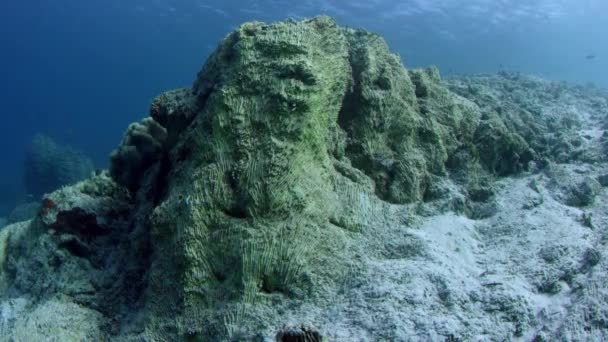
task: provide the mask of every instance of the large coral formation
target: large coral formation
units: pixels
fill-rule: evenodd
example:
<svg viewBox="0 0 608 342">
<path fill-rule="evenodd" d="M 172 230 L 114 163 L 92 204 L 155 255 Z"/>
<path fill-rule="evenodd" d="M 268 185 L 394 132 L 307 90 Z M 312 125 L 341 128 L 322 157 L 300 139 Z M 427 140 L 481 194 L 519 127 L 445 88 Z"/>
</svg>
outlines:
<svg viewBox="0 0 608 342">
<path fill-rule="evenodd" d="M 57 143 L 49 137 L 42 135 L 36 135 L 33 139 L 27 151 L 24 166 L 24 183 L 26 191 L 30 194 L 38 198 L 44 194 L 51 192 L 65 185 L 70 185 L 82 180 L 89 176 L 94 169 L 92 161 L 80 152 L 68 146 L 61 145 Z"/>
<path fill-rule="evenodd" d="M 248 22 L 226 37 L 205 64 L 191 88 L 167 92 L 151 102 L 150 117 L 131 125 L 111 158 L 110 171 L 44 197 L 38 216 L 29 223 L 12 225 L 0 232 L 0 282 L 5 306 L 32 321 L 8 315 L 0 321 L 8 336 L 15 337 L 27 330 L 72 338 L 80 326 L 79 339 L 210 340 L 320 339 L 341 340 L 403 340 L 415 335 L 422 339 L 468 339 L 477 335 L 503 340 L 533 332 L 539 325 L 529 298 L 503 289 L 502 281 L 491 281 L 473 261 L 482 241 L 495 242 L 488 232 L 501 229 L 499 208 L 514 210 L 497 195 L 510 196 L 493 183 L 500 177 L 549 168 L 556 162 L 600 158 L 592 147 L 564 140 L 579 131 L 584 120 L 571 119 L 563 112 L 542 113 L 550 101 L 543 93 L 548 89 L 560 96 L 570 94 L 538 81 L 507 75 L 442 81 L 436 68 L 407 71 L 379 36 L 364 31 L 340 27 L 328 17 L 271 24 Z M 568 255 L 594 260 L 570 271 L 568 282 L 602 264 L 601 254 L 574 247 Z M 531 197 L 525 208 L 542 208 L 545 202 L 561 206 L 539 195 L 552 184 L 541 179 L 523 193 Z M 540 289 L 559 294 L 556 279 L 566 266 L 559 265 L 546 279 L 524 279 Z M 523 86 L 537 89 L 539 103 L 519 103 L 522 94 L 506 97 L 502 94 Z M 412 229 L 424 216 L 438 216 L 427 221 L 443 235 L 434 247 L 428 228 Z M 593 198 L 602 194 L 593 178 L 593 196 L 578 188 L 577 198 L 594 211 Z M 50 327 L 43 313 L 67 312 L 61 327 Z M 472 220 L 443 212 L 452 211 L 489 223 L 477 232 Z M 564 149 L 548 148 L 552 141 L 564 142 Z M 445 236 L 453 234 L 460 238 L 452 244 Z M 439 265 L 459 267 L 463 274 Z M 472 261 L 463 266 L 452 259 Z M 593 103 L 603 111 L 606 102 Z"/>
</svg>

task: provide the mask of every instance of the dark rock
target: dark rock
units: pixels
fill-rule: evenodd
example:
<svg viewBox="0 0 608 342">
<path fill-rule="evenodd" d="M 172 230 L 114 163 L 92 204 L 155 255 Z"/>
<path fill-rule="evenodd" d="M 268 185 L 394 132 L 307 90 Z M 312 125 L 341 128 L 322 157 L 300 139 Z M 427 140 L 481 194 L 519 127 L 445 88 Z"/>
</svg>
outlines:
<svg viewBox="0 0 608 342">
<path fill-rule="evenodd" d="M 480 159 L 484 166 L 490 171 L 500 176 L 504 176 L 514 174 L 524 170 L 534 158 L 534 153 L 530 148 L 525 139 L 515 132 L 510 131 L 498 116 L 493 116 L 481 122 L 475 133 L 475 145 L 479 152 Z"/>
<path fill-rule="evenodd" d="M 128 204 L 128 196 L 119 190 L 116 184 L 110 182 L 105 174 L 81 183 L 74 187 L 66 188 L 48 195 L 44 198 L 39 206 L 39 218 L 46 228 L 61 234 L 67 234 L 76 236 L 86 241 L 112 233 L 111 222 L 127 214 Z"/>
<path fill-rule="evenodd" d="M 550 295 L 554 295 L 558 293 L 562 290 L 562 286 L 559 281 L 555 280 L 547 280 L 547 281 L 543 283 L 538 287 L 538 291 L 541 293 L 549 294 Z"/>
<path fill-rule="evenodd" d="M 594 222 L 592 213 L 588 212 L 584 212 L 581 214 L 580 221 L 584 226 L 589 228 L 594 229 L 596 228 Z"/>
<path fill-rule="evenodd" d="M 607 187 L 608 185 L 608 174 L 605 174 L 598 177 L 598 181 L 603 187 Z"/>
<path fill-rule="evenodd" d="M 150 116 L 167 130 L 167 144 L 172 147 L 177 140 L 180 134 L 192 121 L 197 113 L 196 97 L 191 89 L 177 89 L 175 90 L 166 92 L 160 95 L 153 100 L 150 109 Z"/>
<path fill-rule="evenodd" d="M 99 224 L 95 215 L 95 214 L 88 212 L 82 208 L 74 207 L 67 210 L 61 210 L 56 213 L 55 220 L 51 222 L 47 222 L 48 227 L 58 231 L 77 235 L 86 238 L 95 237 L 101 235 L 108 234 L 110 229 L 109 227 L 105 227 Z"/>
<path fill-rule="evenodd" d="M 491 199 L 494 195 L 494 191 L 491 187 L 487 187 L 475 186 L 468 189 L 469 198 L 471 201 L 478 202 L 485 202 Z"/>
<path fill-rule="evenodd" d="M 113 151 L 110 157 L 110 174 L 117 183 L 123 185 L 132 192 L 136 192 L 140 185 L 143 177 L 146 172 L 156 164 L 159 163 L 166 154 L 167 130 L 152 118 L 146 118 L 138 122 L 130 125 L 125 134 L 121 144 L 117 149 Z"/>
<path fill-rule="evenodd" d="M 596 180 L 590 177 L 585 177 L 583 180 L 575 184 L 569 188 L 569 192 L 566 200 L 566 204 L 571 206 L 580 207 L 588 206 L 594 202 L 595 198 L 599 192 L 601 187 L 600 183 Z"/>
<path fill-rule="evenodd" d="M 285 327 L 278 332 L 275 338 L 275 342 L 320 342 L 324 341 L 322 336 L 314 327 L 302 325 L 298 327 Z"/>
<path fill-rule="evenodd" d="M 539 256 L 547 263 L 552 264 L 558 263 L 563 256 L 568 254 L 568 247 L 561 245 L 552 245 L 541 248 L 539 252 Z"/>
<path fill-rule="evenodd" d="M 589 270 L 593 267 L 597 265 L 601 260 L 602 256 L 601 252 L 594 248 L 588 248 L 585 252 L 583 256 L 583 259 L 581 265 L 581 269 L 584 273 L 585 272 Z"/>
<path fill-rule="evenodd" d="M 465 212 L 469 218 L 476 220 L 486 219 L 493 216 L 497 213 L 498 209 L 496 205 L 496 202 L 492 201 L 488 202 L 474 202 L 470 201 L 466 207 Z"/>
</svg>

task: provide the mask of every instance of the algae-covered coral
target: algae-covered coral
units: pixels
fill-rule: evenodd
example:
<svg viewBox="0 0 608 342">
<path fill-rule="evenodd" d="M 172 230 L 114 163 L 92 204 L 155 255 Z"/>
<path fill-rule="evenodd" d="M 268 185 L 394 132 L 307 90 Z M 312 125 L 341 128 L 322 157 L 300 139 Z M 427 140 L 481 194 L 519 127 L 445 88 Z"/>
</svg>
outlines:
<svg viewBox="0 0 608 342">
<path fill-rule="evenodd" d="M 381 37 L 366 31 L 340 27 L 328 16 L 269 24 L 250 21 L 228 35 L 206 62 L 190 89 L 178 89 L 159 96 L 151 104 L 150 117 L 130 126 L 121 145 L 112 154 L 110 171 L 46 196 L 34 221 L 9 226 L 0 233 L 0 285 L 3 290 L 2 335 L 18 339 L 26 333 L 81 339 L 176 341 L 328 339 L 343 340 L 468 339 L 480 336 L 503 339 L 532 334 L 542 328 L 548 335 L 557 331 L 553 325 L 545 328 L 528 290 L 510 291 L 501 286 L 506 278 L 487 279 L 481 264 L 502 257 L 485 251 L 483 245 L 512 232 L 500 213 L 514 211 L 501 183 L 546 171 L 553 181 L 562 162 L 594 162 L 588 173 L 597 173 L 606 156 L 591 143 L 569 141 L 607 108 L 605 96 L 586 96 L 582 104 L 569 97 L 575 89 L 511 75 L 441 80 L 438 69 L 406 70 Z M 522 279 L 543 290 L 563 280 L 573 286 L 577 276 L 601 265 L 601 253 L 587 253 L 588 239 L 560 254 L 542 279 L 534 274 Z M 559 208 L 561 197 L 549 179 L 535 179 L 524 193 L 531 197 L 525 208 Z M 572 108 L 598 114 L 576 117 L 549 105 L 556 99 L 572 102 Z M 562 259 L 594 254 L 594 263 L 588 267 L 569 267 Z M 603 191 L 598 186 L 584 203 L 598 217 L 605 217 L 605 210 L 592 206 Z M 44 315 L 65 314 L 60 326 L 50 327 Z M 532 100 L 520 102 L 530 94 L 518 94 L 521 86 L 534 89 Z"/>
</svg>

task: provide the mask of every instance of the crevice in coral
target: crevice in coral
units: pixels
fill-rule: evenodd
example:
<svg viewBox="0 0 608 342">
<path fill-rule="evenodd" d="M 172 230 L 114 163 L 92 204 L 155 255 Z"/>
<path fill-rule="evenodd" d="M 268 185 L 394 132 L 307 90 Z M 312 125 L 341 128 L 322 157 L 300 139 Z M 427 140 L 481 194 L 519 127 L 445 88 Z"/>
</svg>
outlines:
<svg viewBox="0 0 608 342">
<path fill-rule="evenodd" d="M 66 240 L 60 243 L 59 247 L 65 249 L 73 255 L 83 258 L 89 258 L 91 251 L 89 247 L 77 239 L 78 238 L 73 237 Z"/>
</svg>

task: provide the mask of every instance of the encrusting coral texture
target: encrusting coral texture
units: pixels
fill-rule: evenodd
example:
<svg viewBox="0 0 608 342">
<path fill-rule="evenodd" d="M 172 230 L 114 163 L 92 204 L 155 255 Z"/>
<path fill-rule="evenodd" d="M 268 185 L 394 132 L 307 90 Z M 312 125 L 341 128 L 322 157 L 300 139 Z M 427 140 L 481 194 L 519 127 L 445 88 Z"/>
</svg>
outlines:
<svg viewBox="0 0 608 342">
<path fill-rule="evenodd" d="M 461 77 L 442 81 L 437 68 L 406 70 L 381 37 L 366 31 L 340 27 L 329 17 L 274 23 L 248 22 L 225 37 L 204 65 L 191 88 L 169 91 L 153 100 L 149 117 L 130 125 L 121 144 L 110 156 L 110 170 L 45 196 L 36 218 L 0 230 L 1 335 L 18 340 L 24 336 L 54 336 L 63 339 L 174 341 L 285 341 L 420 340 L 591 339 L 605 337 L 608 295 L 604 255 L 607 227 L 606 189 L 607 159 L 604 141 L 608 109 L 607 93 L 513 74 Z M 61 325 L 50 324 L 49 316 L 61 313 Z"/>
</svg>

